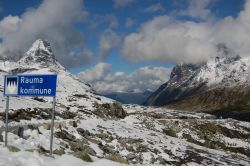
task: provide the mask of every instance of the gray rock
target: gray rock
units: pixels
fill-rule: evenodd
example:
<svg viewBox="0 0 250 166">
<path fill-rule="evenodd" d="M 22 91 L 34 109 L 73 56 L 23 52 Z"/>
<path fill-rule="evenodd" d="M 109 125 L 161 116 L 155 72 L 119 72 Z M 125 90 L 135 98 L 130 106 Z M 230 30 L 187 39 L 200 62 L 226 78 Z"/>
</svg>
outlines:
<svg viewBox="0 0 250 166">
<path fill-rule="evenodd" d="M 69 142 L 69 144 L 71 148 L 71 150 L 75 152 L 79 151 L 84 152 L 90 154 L 88 155 L 96 156 L 96 152 L 90 147 L 89 148 L 88 143 L 88 142 L 84 142 L 82 141 L 84 140 L 79 140 L 75 142 L 72 142 L 74 141 Z M 88 144 L 84 144 L 86 143 L 87 143 Z M 86 139 L 85 141 L 87 141 Z"/>
<path fill-rule="evenodd" d="M 86 145 L 84 147 L 84 152 L 85 152 L 90 155 L 95 156 L 96 156 L 96 152 L 90 147 Z"/>
<path fill-rule="evenodd" d="M 22 127 L 18 127 L 17 129 L 13 130 L 13 132 L 12 133 L 22 138 L 23 138 L 24 128 Z"/>
<path fill-rule="evenodd" d="M 79 151 L 83 151 L 84 147 L 83 149 L 84 146 L 85 145 L 80 142 L 78 142 L 70 141 L 69 144 L 71 150 L 75 152 Z"/>
<path fill-rule="evenodd" d="M 127 115 L 127 113 L 122 107 L 119 103 L 106 103 L 99 105 L 100 104 L 95 104 L 96 109 L 93 113 L 98 116 L 108 118 L 115 118 L 122 119 L 126 117 Z"/>
<path fill-rule="evenodd" d="M 27 128 L 31 130 L 34 130 L 35 127 L 32 125 L 27 125 Z"/>
<path fill-rule="evenodd" d="M 115 147 L 111 146 L 106 144 L 107 145 L 99 146 L 104 152 L 104 153 L 109 154 L 114 154 L 118 152 L 115 151 Z"/>
<path fill-rule="evenodd" d="M 142 160 L 143 156 L 142 158 L 142 153 L 138 153 L 136 156 L 136 158 L 135 158 L 130 162 L 133 164 L 142 164 L 143 162 L 143 158 Z"/>
<path fill-rule="evenodd" d="M 79 134 L 84 137 L 90 136 L 92 134 L 87 130 L 85 130 L 81 128 L 78 128 L 76 129 Z"/>
<path fill-rule="evenodd" d="M 136 158 L 136 155 L 133 153 L 129 153 L 131 154 L 128 154 L 126 158 L 128 159 L 126 160 L 132 160 Z"/>
<path fill-rule="evenodd" d="M 61 142 L 59 143 L 61 147 L 63 147 L 67 149 L 69 148 L 68 144 L 65 143 L 65 142 Z"/>
<path fill-rule="evenodd" d="M 75 141 L 76 137 L 75 139 L 75 136 L 69 133 L 65 130 L 61 130 L 63 131 L 59 131 L 55 132 L 55 136 L 58 138 L 60 138 L 66 141 Z"/>
<path fill-rule="evenodd" d="M 157 161 L 161 164 L 166 164 L 166 160 L 161 156 L 160 155 L 157 159 L 156 157 L 156 161 Z"/>
<path fill-rule="evenodd" d="M 23 138 L 24 134 L 23 136 L 24 132 L 24 128 L 23 127 L 19 127 L 18 130 L 18 131 L 17 135 L 22 138 Z"/>
<path fill-rule="evenodd" d="M 139 144 L 139 145 L 136 149 L 137 152 L 147 152 L 149 148 L 145 145 L 141 144 Z"/>
<path fill-rule="evenodd" d="M 73 119 L 78 115 L 76 113 L 68 111 L 64 111 L 58 115 L 60 116 L 60 117 L 64 119 Z"/>
<path fill-rule="evenodd" d="M 89 143 L 87 139 L 83 138 L 79 140 L 78 138 L 76 141 L 77 142 L 81 142 L 83 144 L 89 145 Z"/>
<path fill-rule="evenodd" d="M 60 148 L 62 149 L 57 149 L 53 151 L 53 154 L 61 155 L 65 154 L 65 153 L 64 149 Z"/>
</svg>

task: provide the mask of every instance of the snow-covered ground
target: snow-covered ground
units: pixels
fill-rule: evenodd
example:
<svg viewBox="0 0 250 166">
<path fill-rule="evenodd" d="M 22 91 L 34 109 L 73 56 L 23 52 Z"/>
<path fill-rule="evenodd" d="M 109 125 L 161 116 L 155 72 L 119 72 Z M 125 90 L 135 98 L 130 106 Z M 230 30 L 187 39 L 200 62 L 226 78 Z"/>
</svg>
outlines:
<svg viewBox="0 0 250 166">
<path fill-rule="evenodd" d="M 29 152 L 25 151 L 15 152 L 9 152 L 7 148 L 1 148 L 0 151 L 0 166 L 124 166 L 128 164 L 123 164 L 104 159 L 97 160 L 93 162 L 85 162 L 71 155 L 69 155 L 55 156 L 55 158 L 42 156 L 37 152 Z"/>
<path fill-rule="evenodd" d="M 246 150 L 250 148 L 249 140 L 242 138 L 230 138 L 218 129 L 213 135 L 213 137 L 209 134 L 210 130 L 200 133 L 202 129 L 200 125 L 207 124 L 208 129 L 212 125 L 225 127 L 230 132 L 234 131 L 242 133 L 242 137 L 249 135 L 249 131 L 245 128 L 249 128 L 250 124 L 246 122 L 241 122 L 233 120 L 202 119 L 205 117 L 209 117 L 209 115 L 205 116 L 204 114 L 186 115 L 187 119 L 180 119 L 184 113 L 176 111 L 158 108 L 143 107 L 134 105 L 125 105 L 124 109 L 131 113 L 123 119 L 101 118 L 93 114 L 84 114 L 81 118 L 77 119 L 77 128 L 71 125 L 72 120 L 58 119 L 56 123 L 62 123 L 61 127 L 55 127 L 55 137 L 53 146 L 54 150 L 59 150 L 64 149 L 64 155 L 60 156 L 55 155 L 55 159 L 48 158 L 42 155 L 37 159 L 37 153 L 32 154 L 26 151 L 45 149 L 49 151 L 49 142 L 50 130 L 45 129 L 49 121 L 41 120 L 32 120 L 34 127 L 37 122 L 38 129 L 25 129 L 22 137 L 17 136 L 17 132 L 9 133 L 8 144 L 16 147 L 23 151 L 16 153 L 9 152 L 5 149 L 0 153 L 4 154 L 1 159 L 4 162 L 23 162 L 29 158 L 36 158 L 36 162 L 45 160 L 47 165 L 54 163 L 61 164 L 59 162 L 67 159 L 78 165 L 79 160 L 69 155 L 74 152 L 72 141 L 84 141 L 76 146 L 87 146 L 94 150 L 95 154 L 94 158 L 99 160 L 96 164 L 103 162 L 110 162 L 105 160 L 100 160 L 109 154 L 118 154 L 124 158 L 127 158 L 131 164 L 140 163 L 145 165 L 151 163 L 169 165 L 175 165 L 181 163 L 195 163 L 201 165 L 207 165 L 210 163 L 213 165 L 235 165 L 239 164 L 246 165 L 250 165 L 250 159 L 242 153 L 237 154 L 230 151 L 225 151 L 221 148 L 213 149 L 203 146 L 186 139 L 190 137 L 183 137 L 187 134 L 199 142 L 206 142 L 206 139 L 215 139 L 229 147 L 241 148 Z M 21 123 L 28 124 L 30 120 L 22 120 Z M 172 133 L 165 131 L 170 128 L 172 132 L 175 132 L 176 136 Z M 17 122 L 12 122 L 12 126 L 21 124 Z M 205 139 L 204 134 L 210 135 L 211 137 Z M 59 136 L 64 132 L 68 136 Z M 0 149 L 3 149 L 3 141 L 0 145 Z M 79 128 L 83 130 L 85 134 L 79 131 Z M 10 157 L 16 155 L 24 157 Z M 79 162 L 86 165 L 90 163 Z M 1 134 L 4 136 L 4 132 Z"/>
</svg>

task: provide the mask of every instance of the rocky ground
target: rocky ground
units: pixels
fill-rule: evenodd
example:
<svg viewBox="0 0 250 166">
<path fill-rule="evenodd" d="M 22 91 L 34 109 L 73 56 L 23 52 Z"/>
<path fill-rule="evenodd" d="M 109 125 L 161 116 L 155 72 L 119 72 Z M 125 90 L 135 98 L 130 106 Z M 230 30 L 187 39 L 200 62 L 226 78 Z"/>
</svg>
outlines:
<svg viewBox="0 0 250 166">
<path fill-rule="evenodd" d="M 202 113 L 192 113 L 182 112 L 160 108 L 145 107 L 134 105 L 121 105 L 117 103 L 104 103 L 102 104 L 94 103 L 94 110 L 80 109 L 76 112 L 64 111 L 57 111 L 56 115 L 54 149 L 54 154 L 59 155 L 66 154 L 70 154 L 78 157 L 84 154 L 91 157 L 104 158 L 123 163 L 138 164 L 188 165 L 194 163 L 202 165 L 250 165 L 250 123 L 229 119 L 218 119 L 214 116 Z M 10 121 L 9 145 L 21 150 L 32 151 L 36 150 L 42 154 L 48 155 L 49 151 L 50 119 L 50 109 L 43 109 L 35 108 L 33 109 L 25 109 L 14 111 L 10 113 Z M 4 113 L 0 113 L 0 119 L 4 120 Z M 0 126 L 5 125 L 0 120 Z M 1 146 L 3 146 L 4 142 L 0 142 Z M 0 136 L 0 141 L 4 138 Z M 2 126 L 0 132 L 4 129 Z M 5 132 L 2 132 L 3 137 Z"/>
</svg>

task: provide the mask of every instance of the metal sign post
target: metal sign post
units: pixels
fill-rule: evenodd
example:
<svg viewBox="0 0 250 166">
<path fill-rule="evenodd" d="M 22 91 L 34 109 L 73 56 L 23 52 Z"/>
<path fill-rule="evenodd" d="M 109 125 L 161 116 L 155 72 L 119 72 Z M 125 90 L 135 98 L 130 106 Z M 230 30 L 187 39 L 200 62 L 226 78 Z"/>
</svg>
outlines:
<svg viewBox="0 0 250 166">
<path fill-rule="evenodd" d="M 6 100 L 6 104 L 5 115 L 6 113 L 5 118 L 5 146 L 7 146 L 7 142 L 8 130 L 8 118 L 9 104 L 9 97 L 8 95 Z"/>
<path fill-rule="evenodd" d="M 51 126 L 51 130 L 50 145 L 50 155 L 54 154 L 53 153 L 53 142 L 54 128 L 54 123 L 55 111 L 55 107 L 56 97 L 53 97 L 53 101 L 52 112 L 52 117 Z"/>
</svg>

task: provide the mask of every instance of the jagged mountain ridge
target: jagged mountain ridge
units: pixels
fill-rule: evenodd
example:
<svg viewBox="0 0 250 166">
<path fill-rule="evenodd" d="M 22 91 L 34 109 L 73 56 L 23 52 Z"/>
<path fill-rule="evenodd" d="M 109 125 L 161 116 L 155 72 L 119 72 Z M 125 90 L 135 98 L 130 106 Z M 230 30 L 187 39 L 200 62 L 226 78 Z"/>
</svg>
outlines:
<svg viewBox="0 0 250 166">
<path fill-rule="evenodd" d="M 45 66 L 54 65 L 56 62 L 56 60 L 51 48 L 50 44 L 47 40 L 39 39 L 35 41 L 30 48 L 25 54 L 24 57 L 21 58 L 18 63 L 21 65 L 25 65 L 36 64 L 34 63 L 40 64 Z"/>
<path fill-rule="evenodd" d="M 249 98 L 250 72 L 249 73 L 250 62 L 250 58 L 242 58 L 228 49 L 225 45 L 218 45 L 218 55 L 205 63 L 197 65 L 191 64 L 183 64 L 175 66 L 172 71 L 169 81 L 164 84 L 147 99 L 144 103 L 146 105 L 167 105 L 175 107 L 173 108 L 201 111 L 207 111 L 223 109 L 233 106 L 234 107 L 240 103 L 244 103 L 243 108 L 247 105 L 245 98 Z"/>
<path fill-rule="evenodd" d="M 1 79 L 3 80 L 4 75 L 9 74 L 46 74 L 55 73 L 58 75 L 57 90 L 57 101 L 58 105 L 60 105 L 59 109 L 69 108 L 73 111 L 77 110 L 77 106 L 85 105 L 86 109 L 92 109 L 92 105 L 94 102 L 101 103 L 108 102 L 112 102 L 112 100 L 98 95 L 90 86 L 90 85 L 82 81 L 75 76 L 69 73 L 56 59 L 54 55 L 50 45 L 48 41 L 41 39 L 39 39 L 34 42 L 30 48 L 18 62 L 4 61 L 0 61 L 0 68 L 2 71 L 0 74 Z M 43 104 L 43 107 L 51 107 L 50 104 L 51 98 L 44 98 L 45 103 L 42 104 L 38 102 L 34 101 L 34 105 L 29 107 L 39 107 Z M 14 98 L 11 100 L 24 100 L 24 104 L 28 100 L 33 100 L 26 98 Z M 27 108 L 28 105 L 20 105 L 15 106 L 21 108 Z M 1 89 L 3 89 L 3 84 L 0 84 Z M 4 103 L 1 104 L 4 105 Z"/>
</svg>

